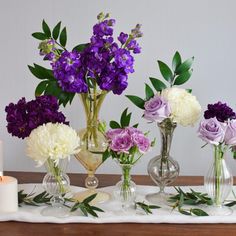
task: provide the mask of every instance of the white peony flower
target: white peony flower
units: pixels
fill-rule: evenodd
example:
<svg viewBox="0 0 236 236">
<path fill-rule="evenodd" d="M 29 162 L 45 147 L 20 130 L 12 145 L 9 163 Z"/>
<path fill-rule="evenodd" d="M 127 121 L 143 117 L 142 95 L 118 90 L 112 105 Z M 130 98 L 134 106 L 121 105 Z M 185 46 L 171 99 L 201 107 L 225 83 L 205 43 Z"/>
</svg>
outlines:
<svg viewBox="0 0 236 236">
<path fill-rule="evenodd" d="M 57 164 L 58 164 L 59 159 L 69 158 L 70 155 L 78 153 L 80 150 L 78 149 L 80 140 L 75 130 L 67 125 L 60 123 L 48 123 L 38 127 L 31 132 L 30 136 L 26 139 L 27 149 L 26 151 L 28 156 L 37 162 L 37 166 L 41 166 L 46 162 L 49 157 Z"/>
<path fill-rule="evenodd" d="M 199 118 L 201 111 L 201 107 L 195 96 L 194 96 L 188 92 L 184 89 L 172 87 L 173 88 L 168 88 L 163 90 L 162 92 L 162 96 L 169 102 L 171 109 L 171 114 L 174 121 L 184 126 L 193 125 Z"/>
</svg>

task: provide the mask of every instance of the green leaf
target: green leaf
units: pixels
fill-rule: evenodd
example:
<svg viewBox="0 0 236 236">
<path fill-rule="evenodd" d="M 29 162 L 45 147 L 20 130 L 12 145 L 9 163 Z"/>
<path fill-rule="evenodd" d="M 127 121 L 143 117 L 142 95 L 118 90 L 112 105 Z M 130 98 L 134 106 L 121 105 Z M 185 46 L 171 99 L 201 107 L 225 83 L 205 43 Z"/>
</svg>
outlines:
<svg viewBox="0 0 236 236">
<path fill-rule="evenodd" d="M 131 113 L 127 114 L 128 108 L 126 108 L 123 112 L 120 119 L 120 123 L 122 128 L 124 128 L 128 126 L 129 126 L 131 117 Z"/>
<path fill-rule="evenodd" d="M 45 95 L 51 95 L 57 97 L 58 97 L 61 92 L 61 88 L 58 86 L 57 81 L 47 81 L 49 82 L 48 85 L 45 90 Z"/>
<path fill-rule="evenodd" d="M 181 64 L 181 57 L 178 51 L 177 50 L 172 60 L 172 67 L 173 71 L 175 71 L 177 67 Z"/>
<path fill-rule="evenodd" d="M 89 203 L 96 198 L 97 194 L 96 192 L 95 194 L 93 194 L 88 197 L 84 199 L 82 203 L 88 204 Z"/>
<path fill-rule="evenodd" d="M 187 215 L 191 215 L 191 213 L 180 208 L 179 211 L 181 214 Z"/>
<path fill-rule="evenodd" d="M 155 205 L 154 205 L 149 205 L 149 208 L 152 209 L 158 209 L 162 207 Z"/>
<path fill-rule="evenodd" d="M 225 205 L 225 206 L 230 207 L 235 206 L 236 205 L 236 201 L 231 201 L 233 202 L 230 202 L 226 204 Z"/>
<path fill-rule="evenodd" d="M 192 89 L 186 89 L 187 92 L 191 94 L 192 93 Z"/>
<path fill-rule="evenodd" d="M 208 216 L 208 214 L 204 211 L 200 209 L 195 208 L 193 209 L 192 210 L 191 208 L 190 213 L 195 215 L 198 216 Z"/>
<path fill-rule="evenodd" d="M 34 67 L 33 67 L 29 65 L 28 66 L 29 69 L 34 76 L 40 79 L 46 79 L 55 80 L 54 76 L 53 75 L 52 70 L 50 70 L 41 66 L 40 66 L 36 64 L 34 64 Z"/>
<path fill-rule="evenodd" d="M 193 71 L 191 70 L 193 69 L 190 70 L 182 73 L 175 79 L 174 84 L 175 85 L 179 85 L 183 84 L 188 81 L 191 76 Z"/>
<path fill-rule="evenodd" d="M 102 162 L 104 162 L 110 157 L 110 153 L 108 149 L 103 153 L 102 160 Z"/>
<path fill-rule="evenodd" d="M 44 33 L 40 32 L 36 32 L 32 34 L 33 37 L 39 40 L 44 40 L 48 38 Z"/>
<path fill-rule="evenodd" d="M 182 72 L 188 71 L 191 67 L 193 63 L 194 59 L 194 57 L 193 57 L 191 58 L 190 58 L 185 61 L 179 66 L 177 68 L 175 72 L 177 73 L 175 74 L 179 74 L 177 75 L 184 73 Z"/>
<path fill-rule="evenodd" d="M 118 122 L 114 121 L 110 121 L 110 123 L 109 124 L 112 129 L 121 128 L 120 124 Z"/>
<path fill-rule="evenodd" d="M 92 210 L 100 212 L 104 212 L 105 211 L 100 208 L 93 206 L 91 206 Z"/>
<path fill-rule="evenodd" d="M 132 126 L 135 128 L 137 128 L 139 124 L 140 123 L 136 123 L 136 124 Z"/>
<path fill-rule="evenodd" d="M 59 40 L 61 45 L 64 47 L 65 47 L 67 40 L 67 35 L 66 28 L 65 26 L 61 32 Z"/>
<path fill-rule="evenodd" d="M 35 95 L 36 97 L 42 95 L 45 90 L 49 82 L 48 80 L 44 81 L 46 80 L 42 81 L 37 85 L 37 86 L 35 90 Z"/>
<path fill-rule="evenodd" d="M 89 46 L 89 43 L 84 43 L 86 44 L 80 44 L 76 46 L 72 49 L 72 51 L 77 50 L 75 51 L 81 52 L 87 47 Z"/>
<path fill-rule="evenodd" d="M 173 79 L 173 75 L 171 69 L 167 66 L 169 65 L 167 65 L 163 62 L 162 61 L 158 61 L 159 68 L 162 75 L 166 81 L 171 82 Z"/>
<path fill-rule="evenodd" d="M 138 107 L 142 109 L 144 109 L 144 106 L 145 102 L 142 98 L 132 95 L 126 95 L 126 97 Z"/>
<path fill-rule="evenodd" d="M 56 26 L 54 28 L 52 34 L 54 39 L 57 40 L 59 36 L 61 24 L 61 20 L 60 22 L 58 22 Z"/>
<path fill-rule="evenodd" d="M 154 93 L 152 89 L 149 85 L 145 83 L 145 88 L 146 100 L 148 100 L 154 96 Z"/>
<path fill-rule="evenodd" d="M 45 21 L 46 20 L 43 20 L 42 25 L 43 33 L 44 31 L 45 35 L 49 38 L 51 37 L 51 31 L 49 27 Z"/>
<path fill-rule="evenodd" d="M 233 158 L 236 159 L 236 151 L 233 150 L 232 152 L 233 154 Z"/>
<path fill-rule="evenodd" d="M 161 91 L 166 88 L 166 86 L 163 82 L 158 79 L 151 77 L 149 78 L 153 86 L 157 92 Z"/>
</svg>

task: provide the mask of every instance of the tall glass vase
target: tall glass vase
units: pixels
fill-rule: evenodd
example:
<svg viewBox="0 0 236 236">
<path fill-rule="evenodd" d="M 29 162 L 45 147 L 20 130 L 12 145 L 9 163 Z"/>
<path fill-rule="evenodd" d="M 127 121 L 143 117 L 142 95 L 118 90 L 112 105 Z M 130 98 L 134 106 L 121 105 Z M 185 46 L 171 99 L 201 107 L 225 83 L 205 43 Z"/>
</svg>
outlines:
<svg viewBox="0 0 236 236">
<path fill-rule="evenodd" d="M 175 181 L 179 174 L 179 166 L 177 161 L 176 161 L 169 155 L 172 141 L 173 133 L 177 125 L 176 123 L 167 118 L 160 123 L 157 123 L 160 131 L 162 144 L 161 142 L 161 154 L 151 159 L 148 165 L 148 173 L 153 181 L 159 186 L 159 192 L 146 195 L 146 199 L 152 203 L 158 204 L 162 203 L 166 203 L 168 199 L 171 195 L 165 192 L 165 187 Z"/>
<path fill-rule="evenodd" d="M 222 147 L 222 145 L 217 145 L 219 146 L 214 146 L 214 159 L 207 173 L 204 178 L 204 183 L 206 190 L 211 198 L 213 202 L 213 206 L 211 206 L 207 207 L 206 211 L 207 211 L 209 215 L 228 215 L 232 214 L 232 209 L 223 205 L 224 202 L 232 190 L 233 182 L 233 177 L 231 172 L 225 161 L 225 156 L 226 148 Z"/>
<path fill-rule="evenodd" d="M 85 185 L 88 191 L 80 193 L 75 194 L 75 198 L 80 201 L 92 194 L 97 193 L 97 196 L 94 202 L 103 202 L 109 199 L 109 195 L 105 193 L 95 191 L 99 183 L 98 179 L 95 175 L 96 170 L 102 163 L 102 156 L 107 147 L 107 142 L 105 137 L 103 133 L 99 129 L 99 113 L 106 94 L 107 93 L 103 91 L 97 94 L 95 90 L 93 90 L 93 93 L 80 94 L 86 117 L 86 127 L 82 129 L 78 132 L 81 142 L 80 143 L 80 147 L 81 151 L 75 155 L 76 159 L 81 163 L 86 170 L 88 174 L 87 178 L 85 180 Z"/>
<path fill-rule="evenodd" d="M 121 168 L 122 172 L 122 176 L 121 180 L 117 183 L 113 192 L 115 199 L 116 199 L 121 202 L 122 206 L 123 209 L 126 210 L 133 209 L 134 207 L 134 203 L 136 196 L 136 185 L 131 179 L 131 174 L 130 176 L 131 168 L 134 166 L 131 164 L 119 164 Z"/>
<path fill-rule="evenodd" d="M 54 162 L 52 159 L 48 158 L 47 163 L 46 161 L 45 166 L 47 170 L 47 174 L 44 176 L 43 181 L 43 186 L 46 192 L 50 194 L 52 197 L 50 201 L 51 205 L 43 209 L 41 212 L 42 215 L 47 216 L 64 217 L 69 216 L 70 212 L 68 208 L 63 205 L 64 203 L 64 195 L 68 192 L 69 192 L 70 181 L 68 176 L 65 172 L 68 164 L 68 158 L 59 160 L 58 163 Z"/>
</svg>

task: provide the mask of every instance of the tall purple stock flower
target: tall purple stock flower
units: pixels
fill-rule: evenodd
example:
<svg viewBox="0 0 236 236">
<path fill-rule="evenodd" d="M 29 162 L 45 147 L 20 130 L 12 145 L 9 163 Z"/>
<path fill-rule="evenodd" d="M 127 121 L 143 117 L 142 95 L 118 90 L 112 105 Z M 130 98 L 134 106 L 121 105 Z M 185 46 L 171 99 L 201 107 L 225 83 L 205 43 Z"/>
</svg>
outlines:
<svg viewBox="0 0 236 236">
<path fill-rule="evenodd" d="M 220 102 L 218 102 L 214 104 L 210 104 L 209 103 L 208 108 L 204 113 L 204 118 L 207 119 L 216 117 L 217 120 L 221 122 L 224 122 L 228 120 L 229 119 L 236 119 L 236 115 L 234 111 L 225 103 L 223 103 L 219 101 Z"/>
<path fill-rule="evenodd" d="M 6 118 L 7 122 L 7 128 L 8 132 L 12 134 L 12 136 L 16 136 L 23 139 L 29 136 L 32 130 L 43 124 L 50 122 L 55 123 L 62 123 L 69 124 L 65 121 L 66 119 L 62 112 L 58 111 L 59 107 L 58 102 L 56 98 L 52 96 L 47 96 L 45 95 L 37 97 L 35 100 L 28 101 L 27 103 L 25 98 L 20 99 L 17 104 L 10 103 L 5 109 L 7 114 Z"/>
</svg>

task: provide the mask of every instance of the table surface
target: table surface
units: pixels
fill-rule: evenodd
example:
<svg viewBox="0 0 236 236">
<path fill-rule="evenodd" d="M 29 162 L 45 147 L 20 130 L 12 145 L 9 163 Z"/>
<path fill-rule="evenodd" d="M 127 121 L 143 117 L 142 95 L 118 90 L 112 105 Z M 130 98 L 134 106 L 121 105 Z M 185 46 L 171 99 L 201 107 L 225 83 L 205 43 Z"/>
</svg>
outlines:
<svg viewBox="0 0 236 236">
<path fill-rule="evenodd" d="M 79 223 L 71 224 L 50 224 L 45 223 L 39 224 L 16 222 L 0 222 L 0 236 L 40 236 L 52 233 L 56 236 L 70 235 L 83 236 L 91 235 L 102 236 L 110 235 L 109 236 L 123 235 L 130 236 L 130 235 L 141 236 L 159 235 L 163 236 L 168 235 L 175 236 L 182 235 L 180 236 L 189 235 L 193 236 L 202 235 L 212 235 L 216 236 L 225 235 L 229 236 L 232 235 L 236 235 L 236 224 L 136 224 L 132 223 L 108 224 L 83 224 Z M 5 172 L 5 175 L 8 175 L 16 177 L 20 183 L 40 183 L 45 173 L 21 172 Z M 197 176 L 180 176 L 173 185 L 203 185 L 203 177 Z M 106 175 L 97 175 L 100 182 L 99 186 L 102 187 L 116 184 L 120 179 L 120 175 Z M 69 174 L 72 185 L 83 186 L 86 175 L 82 174 Z M 136 184 L 145 185 L 154 185 L 148 176 L 140 175 L 132 176 L 132 178 Z"/>
</svg>

